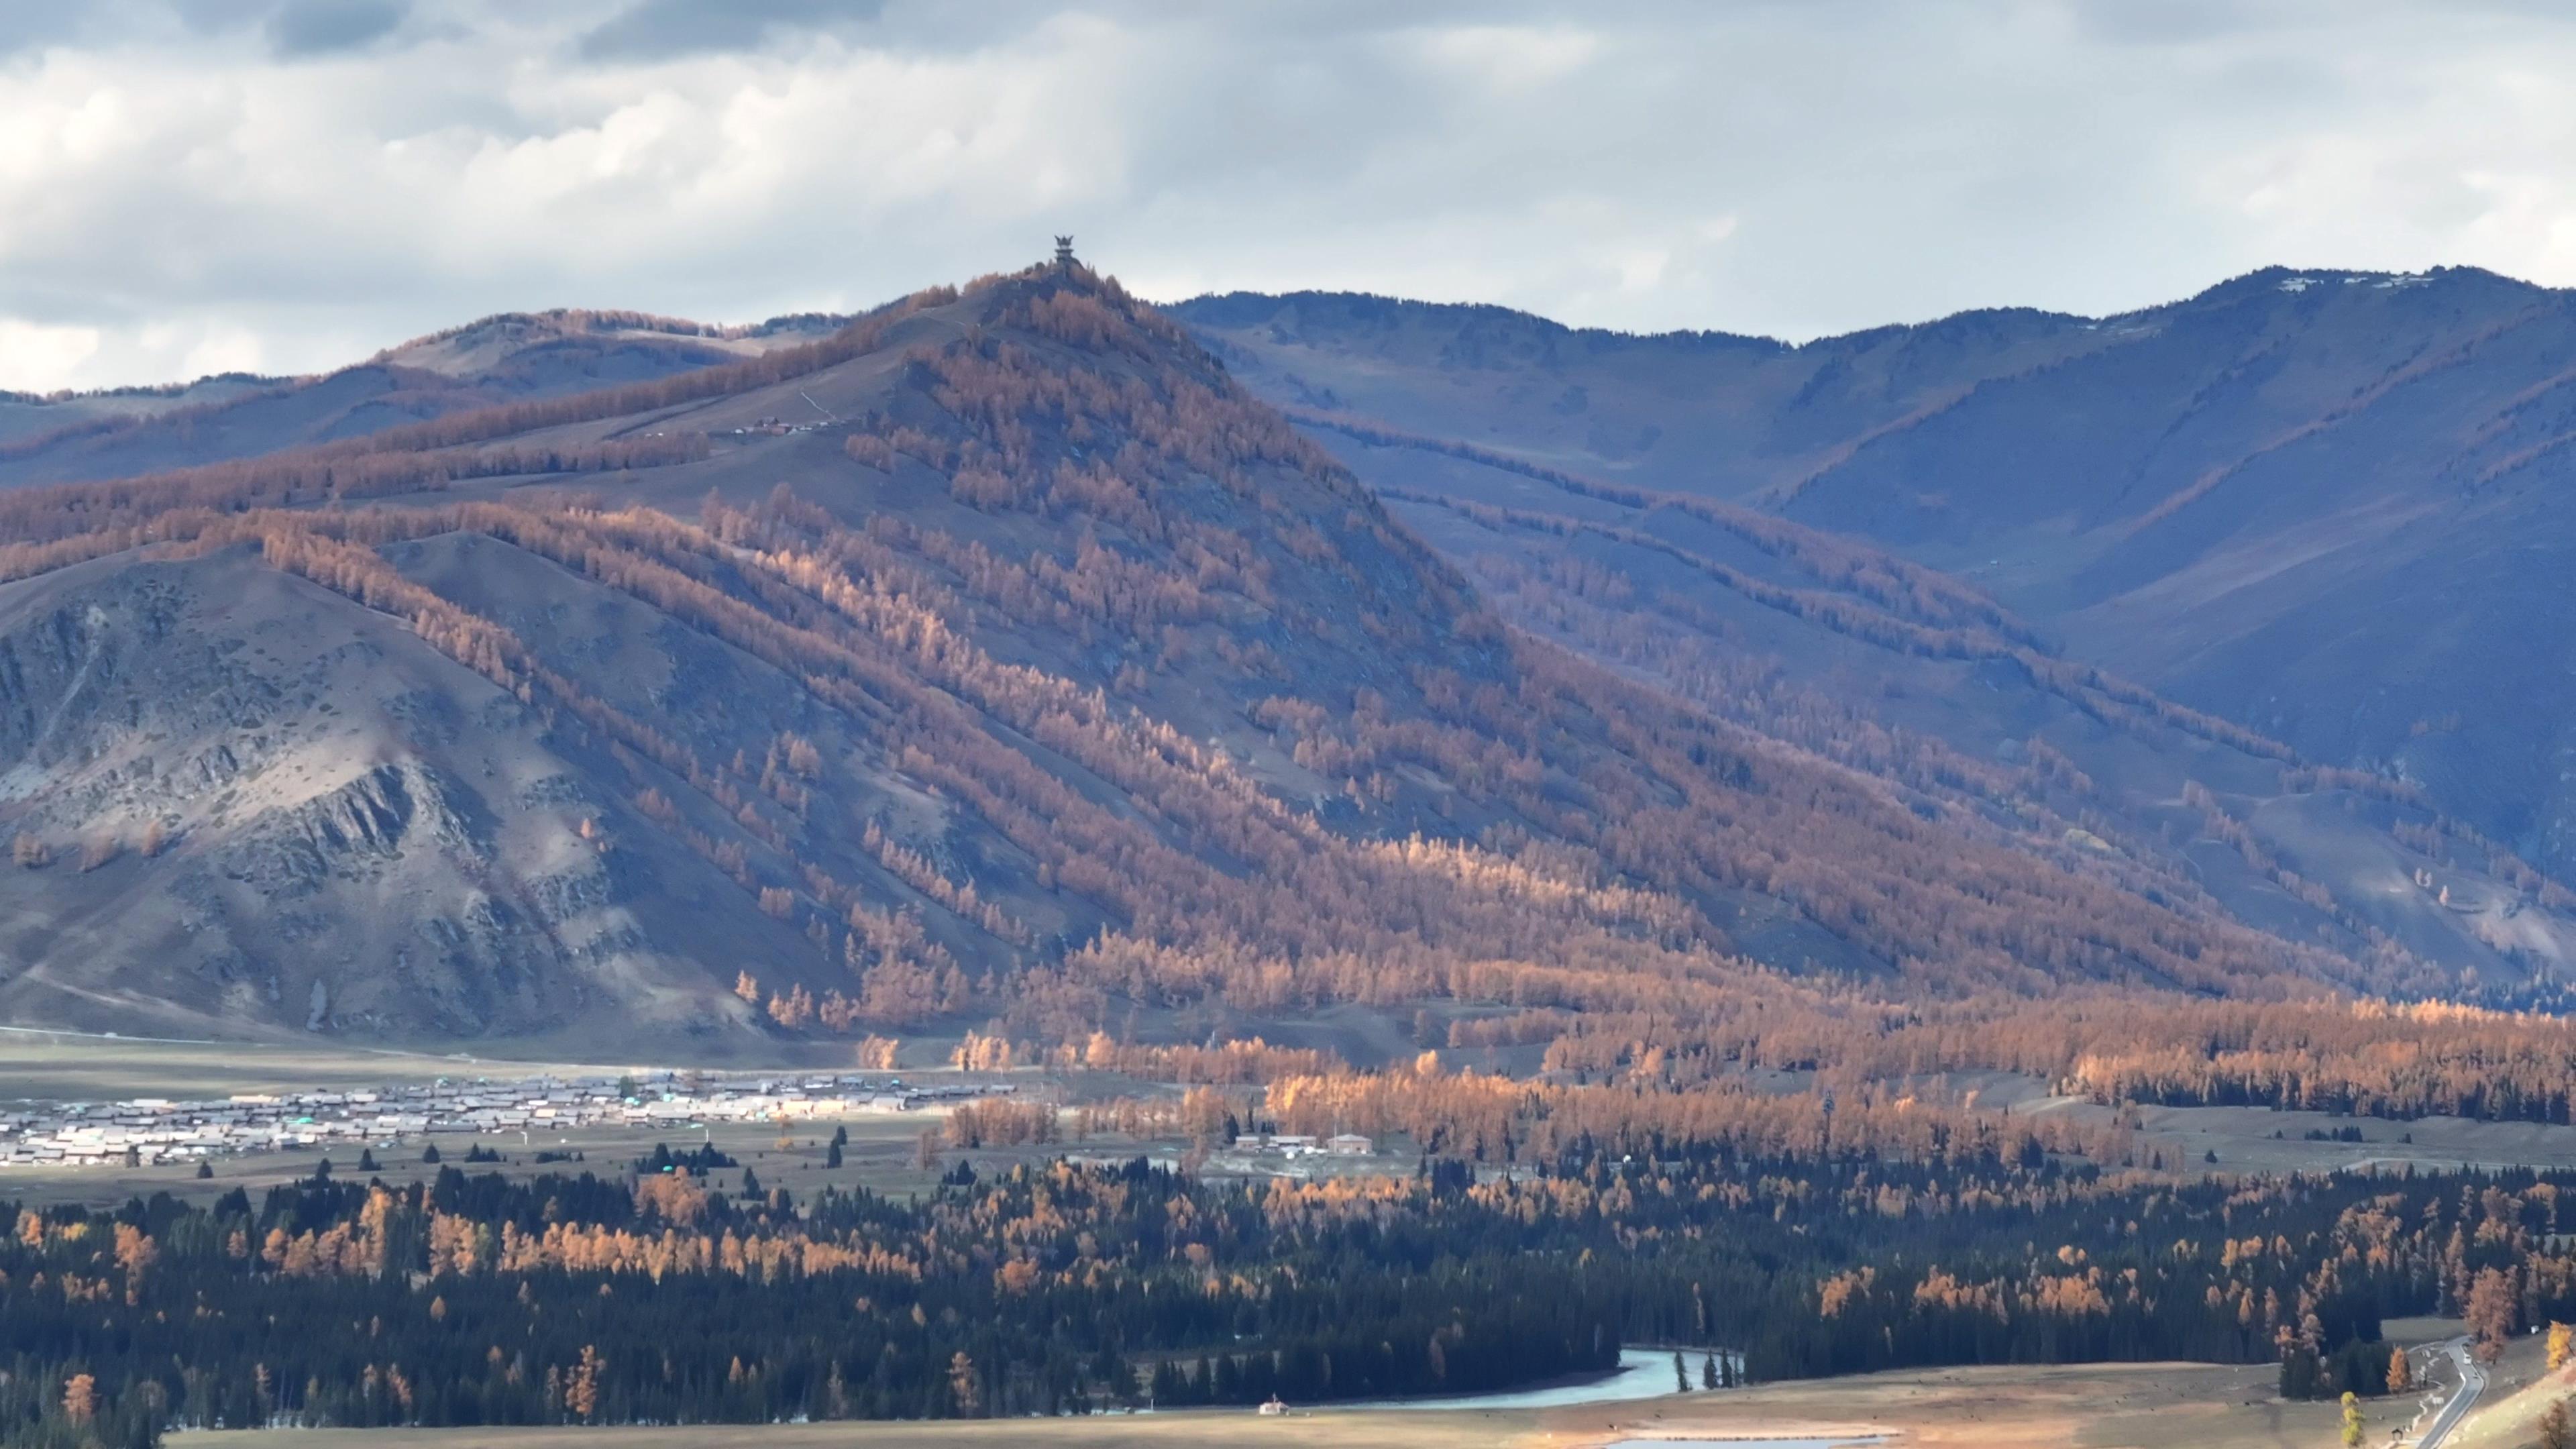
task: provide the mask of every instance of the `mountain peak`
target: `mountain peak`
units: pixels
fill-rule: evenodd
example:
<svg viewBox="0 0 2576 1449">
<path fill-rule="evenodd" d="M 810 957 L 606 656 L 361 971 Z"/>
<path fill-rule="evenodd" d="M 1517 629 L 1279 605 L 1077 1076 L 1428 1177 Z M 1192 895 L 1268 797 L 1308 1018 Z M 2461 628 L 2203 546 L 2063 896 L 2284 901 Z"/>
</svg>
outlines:
<svg viewBox="0 0 2576 1449">
<path fill-rule="evenodd" d="M 2556 290 L 2473 266 L 2437 266 L 2421 271 L 2403 272 L 2342 268 L 2297 268 L 2274 264 L 2215 284 L 2183 300 L 2118 315 L 2125 318 L 2152 315 L 2189 307 L 2294 298 L 2313 303 L 2330 299 L 2368 299 L 2392 293 L 2428 292 L 2463 300 L 2488 299 L 2507 303 L 2554 295 Z"/>
</svg>

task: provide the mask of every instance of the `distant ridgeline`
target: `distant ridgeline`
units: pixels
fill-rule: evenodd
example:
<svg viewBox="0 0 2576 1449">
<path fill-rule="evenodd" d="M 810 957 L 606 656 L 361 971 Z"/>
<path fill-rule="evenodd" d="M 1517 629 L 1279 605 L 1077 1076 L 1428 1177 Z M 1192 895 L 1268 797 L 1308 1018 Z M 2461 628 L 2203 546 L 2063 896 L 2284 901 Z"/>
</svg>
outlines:
<svg viewBox="0 0 2576 1449">
<path fill-rule="evenodd" d="M 2283 1359 L 2286 1389 L 2319 1395 L 2386 1388 L 2382 1316 L 2460 1311 L 2497 1343 L 2525 1316 L 2576 1317 L 2576 1260 L 2543 1244 L 2576 1227 L 2576 1177 L 2503 1174 L 2475 1194 L 2438 1179 L 2181 1185 L 1966 1153 L 1935 1163 L 1890 1162 L 1868 1152 L 1771 1159 L 1700 1150 L 1654 1162 L 1575 1152 L 1519 1179 L 1479 1182 L 1453 1164 L 1413 1176 L 1216 1186 L 1153 1168 L 1018 1167 L 984 1180 L 961 1168 L 924 1201 L 826 1190 L 803 1202 L 745 1178 L 739 1195 L 690 1173 L 511 1180 L 444 1169 L 428 1184 L 308 1182 L 191 1208 L 161 1195 L 111 1212 L 21 1209 L 0 1256 L 0 1437 L 13 1444 L 143 1444 L 178 1426 L 766 1422 L 790 1418 L 936 1418 L 1091 1412 L 1125 1404 L 1240 1404 L 1491 1390 L 1614 1367 L 1623 1342 L 1682 1349 L 1693 1363 L 1733 1347 L 1756 1380 L 1941 1363 Z"/>
</svg>

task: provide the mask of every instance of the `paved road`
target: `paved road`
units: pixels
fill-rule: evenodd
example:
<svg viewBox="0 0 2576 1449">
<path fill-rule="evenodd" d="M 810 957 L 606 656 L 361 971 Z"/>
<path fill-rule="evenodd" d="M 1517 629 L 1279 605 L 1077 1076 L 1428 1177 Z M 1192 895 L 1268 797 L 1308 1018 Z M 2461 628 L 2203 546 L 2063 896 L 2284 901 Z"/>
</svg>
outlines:
<svg viewBox="0 0 2576 1449">
<path fill-rule="evenodd" d="M 2452 1358 L 2460 1375 L 2460 1384 L 2449 1395 L 2416 1445 L 2416 1449 L 2437 1449 L 2474 1407 L 2487 1385 L 2486 1371 L 2475 1360 L 2469 1350 L 2469 1339 L 2464 1335 L 2437 1345 Z"/>
</svg>

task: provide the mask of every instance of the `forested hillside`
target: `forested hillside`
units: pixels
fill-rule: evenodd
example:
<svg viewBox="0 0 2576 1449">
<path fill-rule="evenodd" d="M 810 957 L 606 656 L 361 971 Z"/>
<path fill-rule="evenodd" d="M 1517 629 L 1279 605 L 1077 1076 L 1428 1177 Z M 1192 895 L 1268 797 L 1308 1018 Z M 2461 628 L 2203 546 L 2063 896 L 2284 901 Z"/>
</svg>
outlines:
<svg viewBox="0 0 2576 1449">
<path fill-rule="evenodd" d="M 1255 1080 L 1448 1045 L 1524 1049 L 1556 1071 L 1676 1088 L 1673 1111 L 1747 1066 L 1840 1072 L 1853 1084 L 1923 1071 L 2020 1070 L 2113 1100 L 2284 1100 L 2398 1114 L 2562 1117 L 2576 1045 L 2554 1023 L 2385 1009 L 2331 994 L 2447 995 L 2450 963 L 2328 896 L 2308 919 L 2261 909 L 2317 893 L 2237 822 L 2239 790 L 2312 800 L 2319 817 L 2506 891 L 2525 929 L 2557 930 L 2558 888 L 2470 829 L 2375 779 L 2320 770 L 2271 740 L 2059 657 L 1975 589 L 1811 531 L 1740 513 L 1671 508 L 1734 541 L 1736 565 L 1678 526 L 1618 541 L 1697 571 L 1735 567 L 1754 611 L 1936 670 L 1880 692 L 2032 714 L 2019 754 L 1978 756 L 1761 675 L 1734 624 L 1677 642 L 1583 610 L 1631 585 L 1571 550 L 1471 582 L 1399 525 L 1352 472 L 1114 282 L 1053 267 L 910 297 L 813 342 L 612 389 L 515 403 L 226 463 L 0 494 L 0 767 L 11 846 L 0 1004 L 19 1022 L 189 1034 L 319 1033 L 407 1043 L 504 1036 L 561 1046 L 765 1055 L 974 1031 L 979 1061 L 1056 1057 L 1201 1080 Z M 2172 778 L 2187 830 L 2158 836 L 2051 738 L 2128 740 Z M 1425 515 L 1573 543 L 1585 527 L 1442 504 Z M 2200 830 L 2241 854 L 2238 874 L 2201 870 Z"/>
<path fill-rule="evenodd" d="M 2411 276 L 2272 270 L 2168 306 L 2100 321 L 2008 310 L 1789 345 L 1720 335 L 1611 336 L 1507 312 L 1322 294 L 1204 299 L 1177 310 L 1253 389 L 1286 407 L 1479 584 L 1503 616 L 1732 717 L 1847 760 L 1889 760 L 1914 777 L 2037 768 L 2096 847 L 2193 881 L 2239 917 L 2291 937 L 2425 962 L 2481 1000 L 2553 1000 L 2572 967 L 2562 826 L 2556 615 L 2532 612 L 2571 536 L 2556 479 L 2575 315 L 2565 295 L 2466 270 Z"/>
<path fill-rule="evenodd" d="M 2425 982 L 2406 954 L 2257 930 L 2155 863 L 2095 849 L 2048 789 L 2049 761 L 1914 780 L 1719 719 L 1506 627 L 1336 461 L 1115 284 L 1080 270 L 1033 272 L 911 298 L 818 341 L 605 391 L 514 403 L 237 461 L 0 496 L 0 669 L 5 669 L 11 971 L 0 996 L 22 1019 L 127 1026 L 142 1016 L 398 1036 L 553 1031 L 613 1020 L 621 1031 L 862 1033 L 999 1017 L 1036 1043 L 1077 1040 L 1140 1009 L 1286 1017 L 1332 1002 L 1612 1009 L 1841 987 L 1959 997 L 2097 982 L 2276 997 L 2335 982 L 2400 991 Z M 2177 712 L 2178 726 L 2242 749 L 2240 735 Z"/>
</svg>

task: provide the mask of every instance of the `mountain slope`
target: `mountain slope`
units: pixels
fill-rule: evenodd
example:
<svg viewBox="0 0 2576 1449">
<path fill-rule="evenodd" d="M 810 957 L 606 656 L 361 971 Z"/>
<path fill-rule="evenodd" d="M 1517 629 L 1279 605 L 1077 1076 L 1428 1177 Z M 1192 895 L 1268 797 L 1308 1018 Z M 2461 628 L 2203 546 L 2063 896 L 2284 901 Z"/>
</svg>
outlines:
<svg viewBox="0 0 2576 1449">
<path fill-rule="evenodd" d="M 2045 798 L 1925 787 L 1718 719 L 1507 628 L 1339 463 L 1246 393 L 1172 323 L 1079 268 L 1042 269 L 909 299 L 817 341 L 617 389 L 509 404 L 235 463 L 1 495 L 0 648 L 14 721 L 0 749 L 0 823 L 21 841 L 0 905 L 25 912 L 0 1003 L 17 1020 L 118 1026 L 145 1009 L 230 1032 L 321 1030 L 425 1041 L 498 1033 L 724 1043 L 1001 1023 L 1043 1045 L 1117 1026 L 1184 1041 L 1250 1024 L 1284 1033 L 1333 1003 L 1476 1014 L 1659 1011 L 1704 1023 L 1853 1010 L 1848 991 L 1960 998 L 2097 983 L 2277 996 L 2335 981 L 2400 986 L 2408 964 L 2254 929 L 2153 862 L 2092 849 Z"/>
<path fill-rule="evenodd" d="M 779 931 L 644 829 L 621 828 L 625 802 L 599 796 L 584 779 L 599 763 L 549 734 L 526 707 L 382 614 L 349 606 L 316 584 L 266 566 L 253 543 L 177 560 L 103 559 L 10 587 L 0 610 L 0 677 L 10 706 L 0 726 L 14 826 L 51 861 L 27 861 L 4 878 L 8 1004 L 27 1018 L 125 1030 L 197 1031 L 211 1020 L 450 1035 L 517 1029 L 582 1013 L 612 981 L 641 1009 L 673 987 L 670 952 L 690 954 L 680 987 L 703 986 L 696 954 L 726 941 L 754 950 Z"/>
<path fill-rule="evenodd" d="M 536 314 L 502 314 L 392 347 L 369 361 L 316 377 L 290 379 L 218 378 L 177 389 L 82 394 L 54 399 L 0 399 L 0 487 L 111 477 L 251 457 L 295 446 L 363 437 L 383 430 L 524 399 L 555 397 L 732 362 L 828 335 L 847 319 L 810 315 L 782 317 L 750 327 L 720 327 L 635 313 L 559 310 Z"/>
<path fill-rule="evenodd" d="M 2323 792 L 2266 785 L 2219 761 L 2147 764 L 2060 728 L 2047 739 L 2118 800 L 2103 808 L 2131 837 L 2188 831 L 2168 852 L 2249 917 L 2288 929 L 2299 888 L 2266 905 L 2228 883 L 2245 865 L 2330 894 L 2311 929 L 2386 934 L 2413 952 L 2494 983 L 2562 973 L 2568 934 L 2545 913 L 2561 900 L 2513 856 L 2569 871 L 2557 710 L 2561 624 L 2530 605 L 2570 532 L 2557 487 L 2565 373 L 2576 335 L 2566 296 L 2466 270 L 2414 277 L 2271 271 L 2164 308 L 2103 320 L 1992 312 L 1788 348 L 1751 339 L 1584 334 L 1512 314 L 1322 296 L 1208 298 L 1177 310 L 1258 391 L 1292 407 L 1456 558 L 1480 557 L 1500 535 L 1431 522 L 1425 507 L 1480 504 L 1581 520 L 1591 550 L 1612 546 L 1601 529 L 1686 540 L 1760 573 L 1767 557 L 1686 510 L 1750 510 L 1919 560 L 1997 608 L 2035 651 L 2111 672 L 2285 747 L 2297 764 L 2358 773 Z M 1951 713 L 1927 727 L 1971 758 L 2020 751 L 2030 732 L 2005 699 L 1921 680 Z M 1885 655 L 1826 678 L 1810 645 L 1775 639 L 1766 650 L 1849 713 L 1878 717 Z M 1694 567 L 1622 614 L 1741 610 L 1745 593 Z M 2185 782 L 2216 792 L 2217 811 L 2183 800 Z"/>
</svg>

